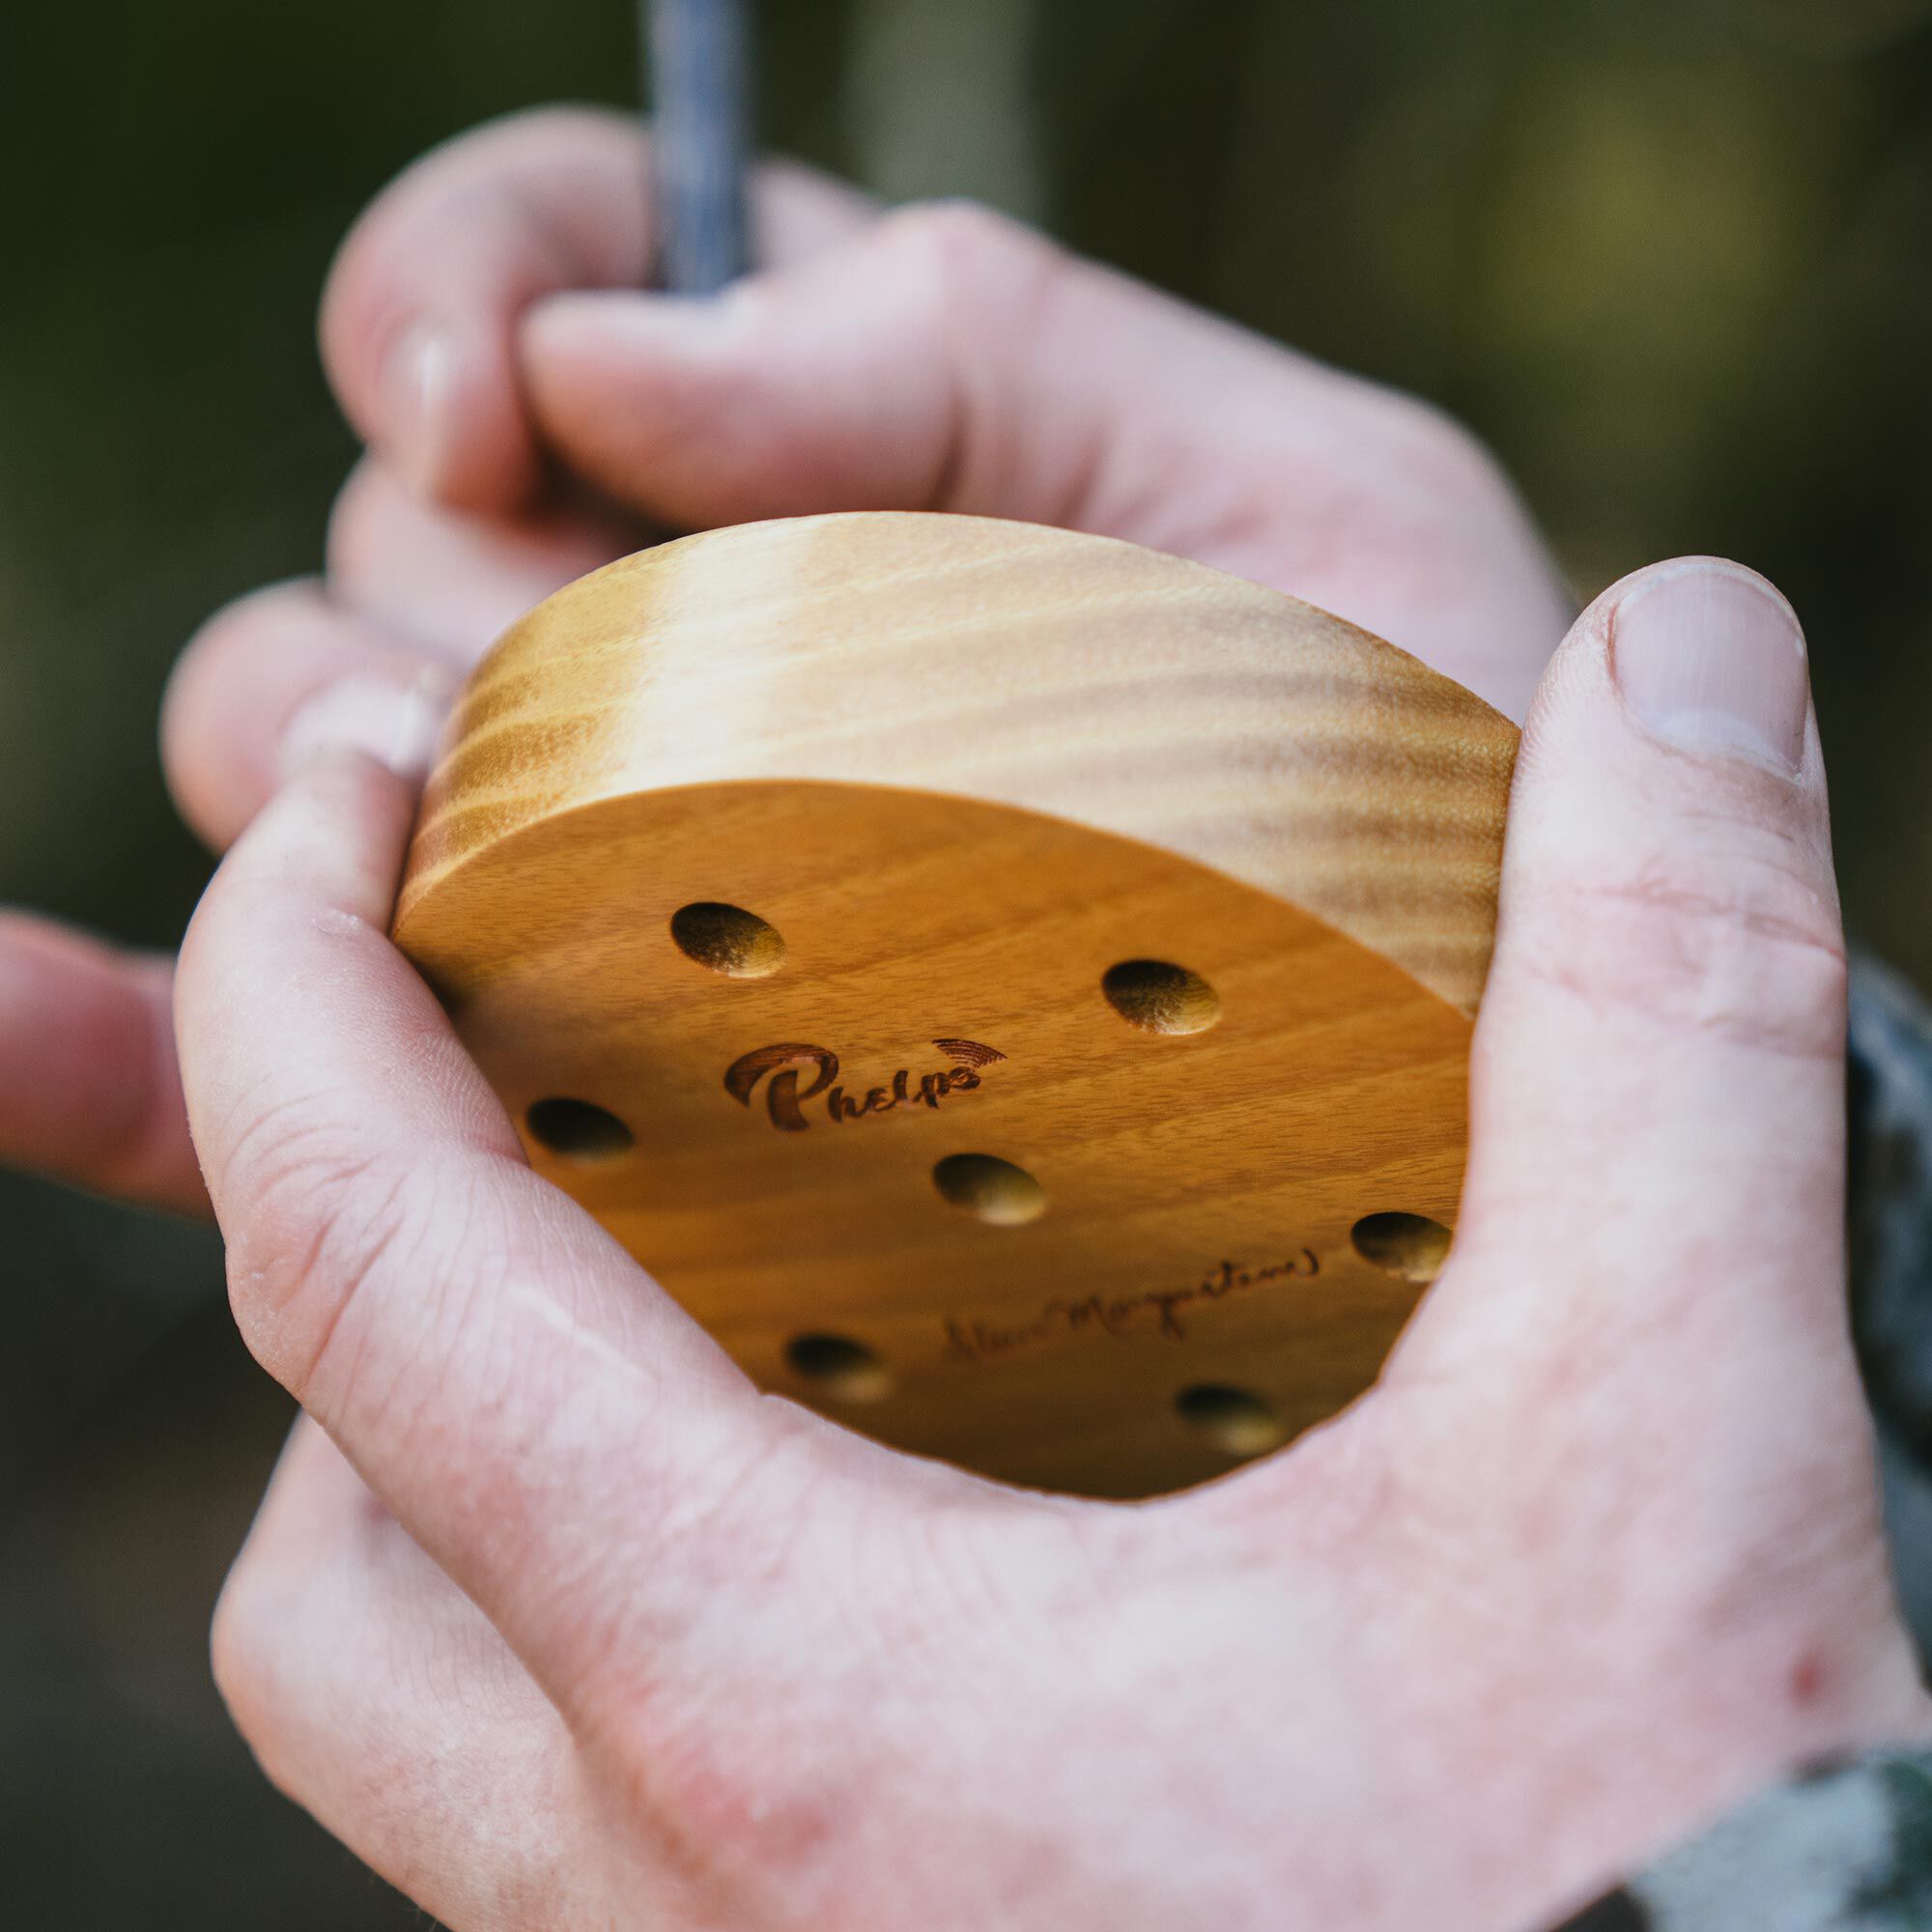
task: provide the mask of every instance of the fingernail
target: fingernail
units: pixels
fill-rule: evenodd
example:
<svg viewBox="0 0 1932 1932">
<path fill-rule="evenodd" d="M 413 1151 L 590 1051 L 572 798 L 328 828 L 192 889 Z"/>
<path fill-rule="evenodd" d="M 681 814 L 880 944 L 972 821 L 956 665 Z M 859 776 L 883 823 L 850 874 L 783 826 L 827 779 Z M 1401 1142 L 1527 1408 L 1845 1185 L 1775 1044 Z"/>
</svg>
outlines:
<svg viewBox="0 0 1932 1932">
<path fill-rule="evenodd" d="M 432 493 L 440 482 L 449 443 L 458 344 L 450 330 L 426 321 L 411 325 L 388 350 L 383 372 L 384 413 L 381 445 L 394 466 L 419 492 Z"/>
<path fill-rule="evenodd" d="M 1612 661 L 1629 712 L 1655 737 L 1686 750 L 1744 756 L 1791 776 L 1802 767 L 1808 704 L 1808 681 L 1804 636 L 1787 602 L 1764 581 L 1742 567 L 1714 559 L 1694 559 L 1658 568 L 1617 604 L 1612 622 Z"/>
<path fill-rule="evenodd" d="M 363 753 L 412 781 L 419 781 L 428 771 L 442 723 L 454 695 L 455 677 L 440 667 L 428 667 L 412 683 L 403 684 L 369 675 L 353 675 L 327 688 L 298 708 L 282 737 L 281 767 L 284 778 L 318 756 L 348 751 Z"/>
</svg>

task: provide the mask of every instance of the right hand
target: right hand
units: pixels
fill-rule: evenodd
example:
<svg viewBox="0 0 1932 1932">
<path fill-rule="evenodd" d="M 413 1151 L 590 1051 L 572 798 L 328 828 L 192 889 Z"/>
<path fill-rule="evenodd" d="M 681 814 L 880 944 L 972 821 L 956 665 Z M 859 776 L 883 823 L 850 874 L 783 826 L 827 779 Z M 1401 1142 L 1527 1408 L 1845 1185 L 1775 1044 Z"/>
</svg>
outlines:
<svg viewBox="0 0 1932 1932">
<path fill-rule="evenodd" d="M 1452 1252 L 1372 1391 L 1280 1452 L 1185 1494 L 1127 1505 L 1014 1491 L 871 1443 L 753 1384 L 609 1235 L 541 1179 L 429 990 L 386 937 L 414 799 L 402 772 L 319 749 L 223 864 L 183 952 L 180 1037 L 242 1336 L 306 1410 L 216 1616 L 214 1669 L 237 1723 L 276 1784 L 451 1929 L 1172 1932 L 1490 1932 L 1548 1923 L 1747 1796 L 1824 1755 L 1927 1740 L 1932 1717 L 1893 1599 L 1844 1297 L 1844 959 L 1802 636 L 1781 597 L 1738 566 L 1690 558 L 1625 579 L 1576 625 L 1542 685 L 1518 764 L 1493 965 L 1470 1057 L 1469 1164 Z M 1630 1906 L 1588 1913 L 1577 1929 L 1648 1922 Z"/>
<path fill-rule="evenodd" d="M 163 749 L 182 811 L 216 850 L 231 843 L 276 786 L 289 742 L 354 733 L 358 714 L 393 716 L 370 686 L 413 689 L 427 717 L 504 625 L 556 587 L 668 530 L 829 510 L 919 508 L 1011 517 L 1128 538 L 1290 591 L 1391 639 L 1519 718 L 1572 611 L 1545 550 L 1496 466 L 1466 434 L 1427 406 L 1318 364 L 1071 255 L 1000 216 L 956 203 L 881 213 L 855 189 L 791 165 L 767 165 L 754 185 L 760 272 L 713 301 L 643 294 L 650 244 L 641 133 L 622 115 L 553 109 L 510 118 L 432 152 L 380 197 L 345 243 L 323 302 L 322 346 L 334 390 L 369 447 L 331 518 L 327 576 L 257 591 L 213 617 L 187 649 L 168 694 Z M 171 1037 L 168 966 L 19 915 L 0 923 L 0 1157 L 129 1199 L 204 1212 L 207 1201 L 186 1134 Z"/>
</svg>

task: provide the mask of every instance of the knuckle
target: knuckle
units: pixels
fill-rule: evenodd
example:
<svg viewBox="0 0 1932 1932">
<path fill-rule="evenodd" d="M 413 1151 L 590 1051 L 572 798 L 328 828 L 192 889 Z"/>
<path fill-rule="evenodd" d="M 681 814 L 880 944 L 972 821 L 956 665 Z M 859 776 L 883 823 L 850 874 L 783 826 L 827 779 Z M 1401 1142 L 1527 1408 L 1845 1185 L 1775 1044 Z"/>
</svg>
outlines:
<svg viewBox="0 0 1932 1932">
<path fill-rule="evenodd" d="M 390 322 L 388 277 L 394 270 L 410 265 L 424 221 L 481 200 L 518 207 L 523 186 L 534 176 L 580 167 L 595 175 L 636 169 L 644 138 L 633 116 L 591 105 L 551 104 L 517 109 L 452 135 L 414 158 L 386 184 L 350 228 L 331 268 L 323 304 L 325 349 L 346 349 L 380 332 Z"/>
<path fill-rule="evenodd" d="M 269 585 L 229 603 L 203 622 L 185 647 L 169 676 L 161 705 L 160 738 L 166 780 L 185 817 L 213 843 L 223 846 L 238 833 L 246 808 L 236 780 L 234 746 L 238 716 L 259 685 L 263 668 L 284 654 L 285 647 L 312 622 L 318 591 L 312 579 Z"/>
<path fill-rule="evenodd" d="M 346 407 L 370 412 L 374 409 L 376 373 L 381 354 L 399 327 L 400 317 L 386 288 L 384 232 L 392 219 L 398 185 L 393 184 L 343 237 L 326 273 L 318 319 L 319 345 L 329 379 Z"/>
<path fill-rule="evenodd" d="M 1523 916 L 1522 962 L 1534 974 L 1599 1010 L 1625 1009 L 1673 1029 L 1716 1035 L 1757 1049 L 1804 1057 L 1835 1055 L 1840 1049 L 1848 968 L 1845 943 L 1835 906 L 1780 850 L 1760 848 L 1743 855 L 1729 851 L 1659 852 L 1618 873 L 1544 881 L 1516 911 Z"/>
<path fill-rule="evenodd" d="M 951 314 L 965 309 L 980 312 L 1024 292 L 1060 258 L 1058 249 L 1036 231 L 981 204 L 961 198 L 914 203 L 884 217 L 875 230 L 880 247 L 909 262 L 930 298 Z"/>
<path fill-rule="evenodd" d="M 929 505 L 953 508 L 976 494 L 970 479 L 1006 472 L 1023 463 L 1034 396 L 1051 378 L 1042 345 L 1057 340 L 1069 291 L 1075 286 L 1074 259 L 1036 231 L 979 204 L 941 200 L 901 209 L 877 225 L 875 246 L 885 251 L 887 283 L 896 283 L 914 317 L 914 325 L 938 356 L 947 423 L 943 455 L 928 485 Z M 1067 520 L 1070 509 L 1046 521 Z"/>
<path fill-rule="evenodd" d="M 246 672 L 244 668 L 273 651 L 290 633 L 312 623 L 319 588 L 314 579 L 295 579 L 268 584 L 230 601 L 204 620 L 185 644 L 170 675 L 164 700 L 164 724 L 178 729 L 190 715 L 205 708 L 211 696 Z"/>
</svg>

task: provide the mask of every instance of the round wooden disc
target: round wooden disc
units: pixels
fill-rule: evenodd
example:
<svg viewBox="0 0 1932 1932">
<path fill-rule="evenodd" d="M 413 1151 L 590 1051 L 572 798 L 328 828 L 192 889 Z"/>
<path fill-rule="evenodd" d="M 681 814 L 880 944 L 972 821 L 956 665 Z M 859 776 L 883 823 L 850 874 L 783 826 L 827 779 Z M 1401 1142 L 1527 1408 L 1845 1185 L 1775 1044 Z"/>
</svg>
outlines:
<svg viewBox="0 0 1932 1932">
<path fill-rule="evenodd" d="M 1478 701 L 1387 646 L 1288 599 L 1127 546 L 975 520 L 887 516 L 754 526 L 665 546 L 570 587 L 514 629 L 477 673 L 428 797 L 396 927 L 521 1125 L 533 1161 L 599 1217 L 758 1381 L 892 1443 L 1019 1482 L 1107 1495 L 1148 1494 L 1217 1474 L 1336 1410 L 1369 1384 L 1444 1247 L 1462 1179 L 1466 1042 L 1488 944 L 1513 730 Z"/>
</svg>

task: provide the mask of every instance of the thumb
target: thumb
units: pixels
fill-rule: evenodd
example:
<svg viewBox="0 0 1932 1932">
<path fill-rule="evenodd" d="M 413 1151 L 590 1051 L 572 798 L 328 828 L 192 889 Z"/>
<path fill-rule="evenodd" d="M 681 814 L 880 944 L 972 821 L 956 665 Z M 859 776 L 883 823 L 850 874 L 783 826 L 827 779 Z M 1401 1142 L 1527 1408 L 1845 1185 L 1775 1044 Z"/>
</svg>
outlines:
<svg viewBox="0 0 1932 1932">
<path fill-rule="evenodd" d="M 1012 320 L 1057 265 L 1052 245 L 1014 223 L 965 205 L 937 205 L 895 213 L 827 254 L 751 277 L 717 297 L 694 299 L 590 291 L 554 297 L 526 317 L 519 346 L 526 397 L 544 438 L 570 467 L 654 521 L 689 527 L 833 509 L 966 508 L 973 482 L 954 473 L 958 448 L 998 438 L 1007 412 Z M 998 379 L 981 380 L 980 368 L 996 360 Z"/>
<path fill-rule="evenodd" d="M 1826 792 L 1801 629 L 1787 602 L 1763 579 L 1733 563 L 1693 557 L 1637 572 L 1604 593 L 1577 623 L 1547 672 L 1525 730 L 1512 799 L 1496 947 L 1471 1060 L 1471 1153 L 1455 1253 L 1438 1301 L 1415 1335 L 1422 1356 L 1443 1347 L 1592 1381 L 1629 1372 L 1647 1405 L 1678 1393 L 1715 1420 L 1763 1406 L 1776 1387 L 1855 1395 L 1843 1300 L 1844 950 L 1830 852 Z"/>
<path fill-rule="evenodd" d="M 686 301 L 610 292 L 553 296 L 526 316 L 518 346 L 527 399 L 548 442 L 574 469 L 653 520 L 684 527 L 850 508 L 951 510 L 1121 531 L 1131 509 L 1123 475 L 1159 477 L 1167 488 L 1195 450 L 1211 453 L 1217 474 L 1262 418 L 1327 420 L 1337 396 L 1362 397 L 1362 386 L 1064 250 L 1037 232 L 973 204 L 947 201 L 902 208 L 823 253 L 751 278 L 718 298 Z M 1143 460 L 1123 461 L 1122 438 L 1139 438 Z"/>
</svg>

